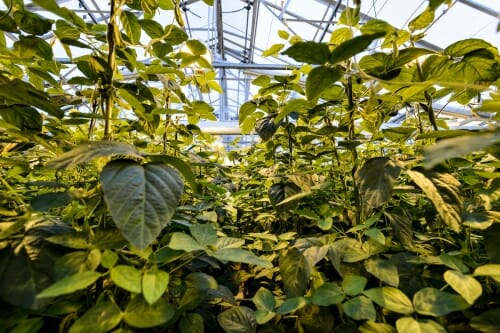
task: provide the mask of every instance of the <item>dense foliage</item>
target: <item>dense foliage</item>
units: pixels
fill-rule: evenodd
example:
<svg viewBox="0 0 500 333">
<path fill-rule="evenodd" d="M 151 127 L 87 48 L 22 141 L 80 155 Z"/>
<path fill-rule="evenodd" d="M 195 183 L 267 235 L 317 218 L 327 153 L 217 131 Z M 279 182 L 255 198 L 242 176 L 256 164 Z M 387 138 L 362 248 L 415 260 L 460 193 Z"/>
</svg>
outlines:
<svg viewBox="0 0 500 333">
<path fill-rule="evenodd" d="M 305 41 L 280 30 L 281 43 L 264 52 L 270 57 L 280 52 L 302 64 L 285 76 L 257 76 L 258 94 L 241 106 L 239 119 L 243 133 L 257 132 L 260 143 L 224 154 L 212 147 L 213 138 L 203 133 L 197 125 L 199 119 L 216 119 L 209 103 L 187 99 L 182 90 L 190 84 L 203 91 L 221 91 L 210 65 L 203 56 L 207 47 L 186 35 L 178 0 L 111 1 L 109 24 L 89 24 L 54 0 L 32 1 L 58 18 L 48 19 L 24 6 L 23 0 L 10 0 L 7 11 L 0 13 L 0 90 L 0 332 L 327 332 L 499 332 L 500 222 L 500 129 L 493 125 L 500 115 L 500 57 L 497 49 L 485 40 L 473 39 L 460 40 L 439 52 L 417 47 L 423 30 L 433 22 L 435 9 L 451 1 L 429 1 L 428 7 L 403 30 L 377 19 L 359 25 L 359 6 L 344 10 L 328 43 Z M 475 112 L 490 116 L 492 126 L 481 131 L 449 130 L 432 103 L 442 98 L 464 104 L 474 101 Z M 78 69 L 78 75 L 65 79 L 65 65 L 55 60 L 52 47 L 62 47 Z M 398 128 L 383 125 L 402 108 L 409 114 Z M 154 20 L 156 14 L 171 10 L 176 21 L 164 26 Z M 365 52 L 374 42 L 382 46 L 381 52 Z M 6 32 L 19 38 L 11 45 L 5 38 Z M 146 64 L 137 55 L 145 52 L 151 60 Z M 194 63 L 204 70 L 183 70 Z M 178 50 L 184 42 L 190 53 Z"/>
</svg>

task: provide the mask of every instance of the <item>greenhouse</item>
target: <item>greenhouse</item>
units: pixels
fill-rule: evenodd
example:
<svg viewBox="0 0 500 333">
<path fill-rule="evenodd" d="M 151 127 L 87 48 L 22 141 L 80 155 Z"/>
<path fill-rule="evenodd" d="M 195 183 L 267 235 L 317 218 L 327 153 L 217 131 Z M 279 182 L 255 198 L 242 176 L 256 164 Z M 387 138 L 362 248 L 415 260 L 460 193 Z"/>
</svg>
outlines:
<svg viewBox="0 0 500 333">
<path fill-rule="evenodd" d="M 172 333 L 359 332 L 389 333 L 500 332 L 500 1 L 488 0 L 2 0 L 0 12 L 0 333 L 7 332 L 168 332 Z"/>
</svg>

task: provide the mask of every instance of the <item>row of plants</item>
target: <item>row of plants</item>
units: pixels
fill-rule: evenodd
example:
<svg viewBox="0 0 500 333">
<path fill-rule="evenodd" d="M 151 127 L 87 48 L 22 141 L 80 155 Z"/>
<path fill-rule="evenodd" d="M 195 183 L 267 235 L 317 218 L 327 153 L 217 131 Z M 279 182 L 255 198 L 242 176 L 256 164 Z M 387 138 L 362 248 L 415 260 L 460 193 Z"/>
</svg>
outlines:
<svg viewBox="0 0 500 333">
<path fill-rule="evenodd" d="M 360 1 L 344 11 L 328 42 L 318 43 L 280 30 L 282 41 L 264 52 L 266 56 L 286 55 L 301 65 L 287 75 L 255 77 L 258 93 L 240 107 L 239 122 L 243 133 L 258 133 L 260 143 L 222 155 L 210 144 L 215 140 L 196 125 L 200 119 L 216 120 L 210 104 L 189 100 L 182 91 L 190 84 L 203 91 L 221 91 L 210 64 L 203 58 L 207 46 L 184 33 L 181 4 L 171 0 L 111 1 L 109 25 L 88 23 L 55 1 L 33 1 L 58 19 L 49 19 L 32 11 L 19 0 L 10 0 L 1 16 L 0 29 L 19 38 L 11 45 L 3 38 L 0 50 L 0 135 L 1 141 L 0 172 L 0 332 L 289 332 L 498 332 L 499 232 L 500 211 L 499 154 L 500 130 L 495 126 L 499 113 L 499 52 L 491 43 L 477 39 L 459 40 L 439 52 L 416 46 L 438 8 L 452 1 L 435 0 L 403 30 L 377 19 L 360 25 Z M 440 99 L 461 103 L 479 102 L 473 113 L 490 116 L 491 126 L 481 131 L 450 130 L 432 103 Z M 78 69 L 78 75 L 66 80 L 63 74 L 66 67 L 54 58 L 53 47 L 63 47 Z M 407 110 L 407 119 L 398 127 L 383 126 L 399 110 Z M 163 11 L 172 12 L 173 21 L 163 26 L 154 19 Z M 183 69 L 194 63 L 206 69 L 189 74 Z M 138 56 L 142 51 L 153 59 L 145 65 Z M 365 52 L 376 43 L 382 51 Z M 178 51 L 184 42 L 191 52 Z M 77 49 L 87 55 L 73 58 Z"/>
</svg>

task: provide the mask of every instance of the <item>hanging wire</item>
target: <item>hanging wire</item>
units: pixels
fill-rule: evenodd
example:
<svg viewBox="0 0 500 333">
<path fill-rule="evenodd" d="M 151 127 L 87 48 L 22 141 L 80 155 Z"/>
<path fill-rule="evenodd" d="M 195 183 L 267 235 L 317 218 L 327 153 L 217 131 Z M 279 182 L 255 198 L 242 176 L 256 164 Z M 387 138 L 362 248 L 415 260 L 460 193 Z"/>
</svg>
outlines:
<svg viewBox="0 0 500 333">
<path fill-rule="evenodd" d="M 249 51 L 247 47 L 248 41 L 249 18 L 250 12 L 251 7 L 250 0 L 248 0 L 245 9 L 247 9 L 246 21 L 245 36 L 244 51 L 243 49 L 244 55 L 243 54 L 244 57 L 243 62 L 246 63 L 248 62 L 248 53 Z"/>
<path fill-rule="evenodd" d="M 321 22 L 316 30 L 316 31 L 312 40 L 315 40 L 320 29 L 322 25 L 322 24 L 325 20 L 326 16 L 328 12 L 331 7 L 332 2 L 329 2 L 327 7 L 325 11 L 324 12 L 322 19 L 321 17 Z M 342 0 L 338 0 L 338 2 L 336 3 L 338 3 Z M 328 25 L 327 28 L 325 29 L 328 29 Z"/>
<path fill-rule="evenodd" d="M 248 6 L 245 6 L 239 9 L 228 11 L 224 11 L 221 13 L 226 14 L 236 13 L 244 10 L 247 9 Z"/>
</svg>

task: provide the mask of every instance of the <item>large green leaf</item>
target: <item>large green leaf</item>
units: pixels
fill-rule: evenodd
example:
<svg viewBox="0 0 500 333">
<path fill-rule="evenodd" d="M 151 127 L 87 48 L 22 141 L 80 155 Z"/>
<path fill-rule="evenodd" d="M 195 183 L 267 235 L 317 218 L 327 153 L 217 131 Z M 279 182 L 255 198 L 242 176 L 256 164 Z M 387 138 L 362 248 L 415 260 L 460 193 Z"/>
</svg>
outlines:
<svg viewBox="0 0 500 333">
<path fill-rule="evenodd" d="M 120 309 L 112 299 L 108 300 L 103 297 L 103 299 L 99 300 L 97 304 L 91 308 L 70 327 L 69 333 L 83 333 L 88 332 L 103 333 L 108 332 L 118 325 L 122 318 L 122 314 Z"/>
<path fill-rule="evenodd" d="M 470 306 L 458 295 L 445 292 L 430 287 L 428 288 L 424 288 L 418 291 L 413 297 L 413 304 L 415 309 L 419 314 L 440 317 L 455 311 L 460 311 L 465 309 Z"/>
<path fill-rule="evenodd" d="M 375 40 L 384 36 L 386 32 L 378 32 L 371 34 L 366 34 L 359 36 L 353 38 L 342 43 L 335 48 L 331 53 L 329 60 L 330 63 L 335 64 L 348 59 L 353 56 L 363 51 Z"/>
<path fill-rule="evenodd" d="M 409 332 L 416 333 L 447 333 L 446 329 L 444 329 L 441 325 L 436 322 L 432 320 L 423 319 L 417 320 L 411 317 L 402 317 L 404 318 L 399 318 L 396 322 L 397 333 L 405 333 Z"/>
<path fill-rule="evenodd" d="M 184 315 L 181 319 L 179 323 L 179 333 L 203 333 L 205 332 L 204 327 L 204 321 L 203 316 L 198 313 L 188 313 Z"/>
<path fill-rule="evenodd" d="M 342 304 L 343 309 L 346 315 L 355 320 L 365 320 L 376 321 L 376 311 L 374 306 L 372 302 L 368 297 L 364 296 L 357 296 L 347 301 Z"/>
<path fill-rule="evenodd" d="M 324 66 L 319 66 L 310 71 L 307 77 L 306 82 L 305 88 L 307 99 L 312 100 L 320 96 L 320 95 L 327 87 L 336 82 L 341 78 L 343 73 L 340 69 Z"/>
<path fill-rule="evenodd" d="M 449 270 L 444 273 L 444 280 L 459 294 L 470 304 L 474 304 L 475 300 L 482 294 L 482 288 L 480 283 L 476 279 L 469 275 L 465 275 L 459 271 L 453 270 Z"/>
<path fill-rule="evenodd" d="M 188 235 L 184 233 L 180 232 L 176 232 L 171 235 L 170 242 L 168 246 L 172 249 L 177 250 L 182 250 L 187 252 L 203 250 L 207 248 L 198 243 L 195 239 Z"/>
<path fill-rule="evenodd" d="M 81 163 L 86 163 L 98 157 L 105 157 L 119 155 L 123 155 L 137 159 L 142 159 L 142 157 L 133 145 L 125 143 L 113 141 L 97 141 L 95 142 L 90 142 L 86 144 L 82 144 L 63 154 L 53 159 L 47 163 L 47 167 L 58 169 L 66 169 L 77 165 Z"/>
<path fill-rule="evenodd" d="M 34 3 L 40 7 L 57 15 L 67 20 L 78 27 L 84 29 L 87 27 L 86 22 L 74 11 L 69 9 L 65 7 L 60 7 L 56 0 L 33 0 L 33 4 Z"/>
<path fill-rule="evenodd" d="M 43 35 L 47 33 L 51 30 L 53 21 L 46 18 L 42 16 L 32 12 L 23 10 L 18 10 L 13 13 L 13 17 L 16 23 L 21 30 L 30 34 L 37 35 Z"/>
<path fill-rule="evenodd" d="M 141 165 L 129 160 L 116 160 L 107 164 L 101 174 L 101 182 L 105 200 L 115 223 L 127 240 L 137 248 L 142 249 L 151 244 L 169 222 L 174 213 L 183 192 L 183 183 L 177 171 L 163 164 L 152 163 Z"/>
<path fill-rule="evenodd" d="M 369 211 L 386 203 L 391 198 L 393 185 L 400 173 L 401 168 L 392 159 L 385 157 L 375 157 L 365 162 L 363 166 L 356 171 L 355 178 L 364 207 Z"/>
<path fill-rule="evenodd" d="M 351 274 L 349 274 L 345 276 L 342 282 L 342 288 L 346 294 L 353 296 L 360 294 L 364 289 L 368 281 L 364 276 L 355 275 Z"/>
<path fill-rule="evenodd" d="M 221 313 L 217 316 L 217 320 L 220 325 L 226 333 L 255 333 L 257 328 L 257 324 L 255 318 L 254 311 L 247 307 L 241 306 L 235 306 Z"/>
<path fill-rule="evenodd" d="M 164 293 L 167 289 L 170 277 L 168 273 L 162 270 L 158 269 L 152 269 L 144 273 L 142 279 L 142 290 L 144 298 L 149 304 L 155 303 Z"/>
<path fill-rule="evenodd" d="M 486 265 L 478 266 L 474 271 L 474 276 L 487 276 L 491 277 L 494 281 L 500 282 L 500 264 L 484 264 Z"/>
<path fill-rule="evenodd" d="M 321 306 L 328 306 L 334 304 L 338 304 L 344 300 L 346 296 L 345 292 L 334 282 L 327 282 L 322 285 L 318 288 L 316 290 L 313 295 L 312 299 L 312 303 Z"/>
<path fill-rule="evenodd" d="M 305 257 L 300 250 L 292 246 L 284 255 L 280 256 L 279 268 L 284 286 L 285 292 L 288 297 L 294 297 L 303 296 L 307 288 L 311 269 Z"/>
<path fill-rule="evenodd" d="M 236 248 L 222 248 L 213 252 L 212 256 L 220 260 L 225 261 L 230 261 L 250 264 L 268 268 L 272 268 L 273 267 L 271 262 L 267 260 L 260 258 L 251 252 L 247 250 Z"/>
<path fill-rule="evenodd" d="M 64 278 L 58 281 L 42 291 L 37 297 L 40 298 L 55 297 L 63 295 L 70 294 L 76 291 L 87 288 L 95 282 L 101 275 L 100 273 L 92 271 L 83 271 L 75 274 Z"/>
<path fill-rule="evenodd" d="M 393 263 L 387 260 L 380 258 L 371 258 L 364 261 L 364 266 L 366 270 L 380 280 L 384 282 L 393 287 L 397 287 L 399 283 L 399 276 L 397 268 Z"/>
<path fill-rule="evenodd" d="M 404 314 L 410 314 L 414 312 L 412 303 L 408 297 L 400 290 L 396 288 L 390 287 L 382 287 L 380 288 L 373 288 L 365 291 L 362 293 L 369 298 L 374 302 L 388 310 Z"/>
<path fill-rule="evenodd" d="M 201 246 L 206 247 L 210 246 L 214 246 L 217 242 L 217 233 L 214 227 L 210 224 L 194 224 L 190 226 L 190 230 L 191 234 Z"/>
<path fill-rule="evenodd" d="M 483 49 L 493 49 L 493 46 L 489 43 L 481 39 L 473 38 L 463 39 L 459 41 L 453 43 L 444 49 L 443 53 L 453 58 L 461 57 L 472 52 L 477 51 Z"/>
<path fill-rule="evenodd" d="M 292 58 L 298 62 L 303 62 L 313 64 L 318 64 L 322 65 L 326 63 L 329 59 L 330 53 L 327 43 L 321 43 L 310 41 L 306 42 L 298 42 L 294 44 L 282 53 Z"/>
<path fill-rule="evenodd" d="M 469 135 L 446 139 L 440 141 L 425 149 L 425 167 L 430 168 L 448 159 L 465 155 L 471 152 L 478 151 L 492 146 L 500 141 L 500 130 L 492 133 L 482 133 L 475 135 Z"/>
<path fill-rule="evenodd" d="M 0 100 L 4 100 L 4 104 L 15 104 L 32 106 L 40 109 L 58 118 L 62 118 L 64 114 L 63 111 L 52 102 L 50 96 L 44 92 L 37 89 L 29 83 L 16 78 L 8 82 L 0 83 Z"/>
<path fill-rule="evenodd" d="M 164 34 L 164 32 L 163 28 L 160 23 L 150 19 L 139 19 L 138 22 L 144 31 L 152 38 L 162 38 Z"/>
<path fill-rule="evenodd" d="M 140 41 L 141 33 L 141 26 L 139 20 L 135 14 L 129 11 L 123 11 L 120 16 L 121 23 L 129 39 L 132 44 L 136 44 Z"/>
<path fill-rule="evenodd" d="M 132 266 L 123 265 L 119 265 L 114 267 L 110 271 L 110 276 L 112 281 L 118 286 L 132 293 L 141 293 L 141 273 L 136 268 Z"/>
<path fill-rule="evenodd" d="M 38 132 L 42 131 L 42 117 L 39 112 L 35 109 L 31 107 L 27 106 L 15 105 L 5 106 L 1 105 L 0 108 L 0 117 L 5 121 L 15 126 L 20 130 L 26 130 Z"/>
<path fill-rule="evenodd" d="M 454 231 L 458 232 L 461 228 L 461 222 L 462 200 L 459 192 L 461 185 L 459 181 L 450 174 L 446 173 L 428 172 L 424 174 L 420 172 L 412 170 L 408 170 L 407 173 L 410 177 L 423 191 L 433 203 L 440 216 L 444 223 L 450 227 Z"/>
<path fill-rule="evenodd" d="M 274 295 L 267 289 L 263 287 L 260 287 L 258 291 L 257 291 L 252 299 L 253 302 L 258 310 L 264 310 L 269 312 L 274 311 L 274 309 L 276 305 Z"/>
<path fill-rule="evenodd" d="M 500 332 L 500 323 L 498 319 L 500 316 L 500 309 L 496 308 L 497 309 L 492 309 L 484 312 L 477 316 L 473 317 L 470 321 L 470 326 L 476 330 L 486 333 L 495 333 Z"/>
<path fill-rule="evenodd" d="M 138 295 L 131 299 L 124 312 L 123 317 L 124 321 L 130 326 L 138 328 L 148 328 L 158 326 L 164 324 L 174 317 L 175 313 L 175 306 L 167 302 L 164 298 L 160 298 L 158 301 L 151 305 L 147 303 L 141 295 Z"/>
<path fill-rule="evenodd" d="M 435 11 L 429 5 L 424 11 L 411 21 L 410 21 L 408 25 L 411 31 L 424 29 L 427 27 L 434 21 Z"/>
<path fill-rule="evenodd" d="M 360 333 L 396 333 L 396 329 L 392 326 L 388 324 L 382 323 L 377 323 L 369 321 L 365 321 L 362 325 L 358 327 Z"/>
<path fill-rule="evenodd" d="M 300 296 L 302 297 L 294 297 L 286 299 L 283 303 L 282 302 L 278 308 L 277 307 L 276 313 L 282 315 L 294 312 L 302 308 L 308 304 L 308 300 L 305 299 L 307 298 Z"/>
</svg>

